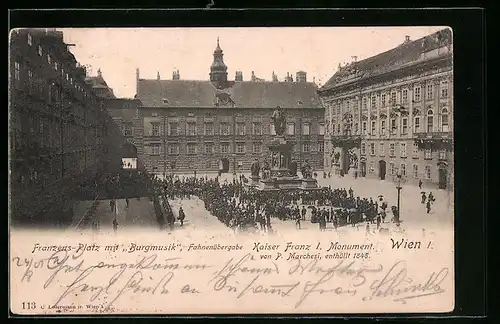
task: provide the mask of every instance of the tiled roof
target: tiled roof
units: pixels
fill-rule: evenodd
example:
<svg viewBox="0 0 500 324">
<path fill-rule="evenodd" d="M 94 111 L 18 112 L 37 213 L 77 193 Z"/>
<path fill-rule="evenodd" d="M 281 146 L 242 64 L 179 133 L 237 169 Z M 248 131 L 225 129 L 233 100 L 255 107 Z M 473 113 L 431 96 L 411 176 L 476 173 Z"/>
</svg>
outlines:
<svg viewBox="0 0 500 324">
<path fill-rule="evenodd" d="M 216 89 L 210 81 L 176 80 L 149 80 L 139 79 L 138 84 L 138 92 L 137 97 L 142 103 L 144 107 L 216 107 L 217 97 L 223 99 L 229 95 L 230 105 L 218 105 L 222 107 L 232 106 L 246 108 L 274 108 L 278 106 L 285 108 L 322 108 L 321 102 L 317 92 L 317 88 L 314 83 L 306 82 L 266 82 L 230 81 L 225 89 Z"/>
<path fill-rule="evenodd" d="M 443 29 L 433 34 L 426 36 L 414 41 L 405 42 L 399 46 L 390 50 L 357 62 L 352 63 L 345 67 L 340 68 L 324 85 L 320 90 L 327 89 L 345 80 L 350 76 L 354 78 L 360 78 L 372 76 L 389 70 L 398 68 L 402 65 L 421 60 L 422 54 L 444 46 L 450 46 L 452 42 L 452 34 L 450 29 Z"/>
</svg>

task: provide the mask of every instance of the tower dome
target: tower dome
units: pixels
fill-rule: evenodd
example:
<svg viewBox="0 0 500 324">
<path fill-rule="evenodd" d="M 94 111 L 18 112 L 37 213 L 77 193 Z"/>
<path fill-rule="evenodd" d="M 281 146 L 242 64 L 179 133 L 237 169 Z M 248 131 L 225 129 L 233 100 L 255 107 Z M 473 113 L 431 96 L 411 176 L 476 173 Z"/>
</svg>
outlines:
<svg viewBox="0 0 500 324">
<path fill-rule="evenodd" d="M 217 46 L 213 54 L 213 58 L 214 58 L 212 65 L 211 63 L 210 72 L 210 81 L 214 82 L 219 83 L 219 84 L 227 81 L 227 67 L 224 62 L 223 59 L 223 52 L 219 44 L 219 38 L 217 38 Z"/>
</svg>

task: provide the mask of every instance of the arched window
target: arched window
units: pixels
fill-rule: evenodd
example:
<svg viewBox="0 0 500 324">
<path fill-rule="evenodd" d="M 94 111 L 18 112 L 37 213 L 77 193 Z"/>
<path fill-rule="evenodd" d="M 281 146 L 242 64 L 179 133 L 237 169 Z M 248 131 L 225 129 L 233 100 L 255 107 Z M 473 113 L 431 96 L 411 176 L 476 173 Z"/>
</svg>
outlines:
<svg viewBox="0 0 500 324">
<path fill-rule="evenodd" d="M 433 121 L 434 115 L 433 117 L 433 112 L 430 108 L 427 112 L 427 131 L 428 133 L 433 132 Z"/>
<path fill-rule="evenodd" d="M 449 132 L 449 117 L 448 110 L 447 108 L 443 108 L 441 112 L 441 128 L 442 132 Z"/>
</svg>

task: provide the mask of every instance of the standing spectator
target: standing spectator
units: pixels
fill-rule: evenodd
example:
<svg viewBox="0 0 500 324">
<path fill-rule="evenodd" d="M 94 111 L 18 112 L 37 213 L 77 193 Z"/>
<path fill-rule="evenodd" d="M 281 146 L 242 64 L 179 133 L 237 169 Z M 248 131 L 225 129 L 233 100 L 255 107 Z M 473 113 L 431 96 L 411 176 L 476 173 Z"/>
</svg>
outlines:
<svg viewBox="0 0 500 324">
<path fill-rule="evenodd" d="M 179 215 L 178 217 L 180 222 L 180 226 L 182 227 L 184 222 L 185 216 L 184 209 L 183 211 L 182 205 L 179 210 Z"/>
</svg>

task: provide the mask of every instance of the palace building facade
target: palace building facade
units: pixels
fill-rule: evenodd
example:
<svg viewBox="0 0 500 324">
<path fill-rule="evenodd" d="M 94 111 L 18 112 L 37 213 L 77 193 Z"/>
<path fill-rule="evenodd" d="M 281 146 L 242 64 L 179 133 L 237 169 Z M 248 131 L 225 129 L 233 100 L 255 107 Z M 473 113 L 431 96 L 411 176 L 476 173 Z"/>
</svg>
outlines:
<svg viewBox="0 0 500 324">
<path fill-rule="evenodd" d="M 129 102 L 112 99 L 107 100 L 118 107 L 125 104 L 129 107 L 121 112 L 108 108 L 130 142 L 137 146 L 137 150 L 148 171 L 159 174 L 172 172 L 213 171 L 248 171 L 253 161 L 258 158 L 261 162 L 268 159 L 269 152 L 266 144 L 270 143 L 274 132 L 271 122 L 271 114 L 278 106 L 284 109 L 287 120 L 287 136 L 295 142 L 293 160 L 300 164 L 307 160 L 313 168 L 322 169 L 323 165 L 325 127 L 324 122 L 324 109 L 315 83 L 307 82 L 306 73 L 302 71 L 297 72 L 297 79 L 294 83 L 290 73 L 285 81 L 279 81 L 273 72 L 272 81 L 266 81 L 256 77 L 253 71 L 251 81 L 243 81 L 242 71 L 236 71 L 235 80 L 228 80 L 227 69 L 223 59 L 223 53 L 218 40 L 207 80 L 181 80 L 179 71 L 174 72 L 171 80 L 162 80 L 158 72 L 157 79 L 141 79 L 137 68 L 137 96 Z"/>
<path fill-rule="evenodd" d="M 399 173 L 408 181 L 417 184 L 421 180 L 424 184 L 437 186 L 442 189 L 453 187 L 453 68 L 452 33 L 450 29 L 444 29 L 433 34 L 414 41 L 410 40 L 408 36 L 400 46 L 364 60 L 353 62 L 345 66 L 339 66 L 338 70 L 318 92 L 324 102 L 326 127 L 324 164 L 325 170 L 344 175 L 349 174 L 356 176 L 378 178 L 382 180 L 391 179 Z"/>
<path fill-rule="evenodd" d="M 19 219 L 35 213 L 44 213 L 53 215 L 71 213 L 73 194 L 91 173 L 107 170 L 114 165 L 119 168 L 120 154 L 119 147 L 125 143 L 120 131 L 107 112 L 103 102 L 94 90 L 93 83 L 87 76 L 86 68 L 80 65 L 68 48 L 71 44 L 64 43 L 62 32 L 51 29 L 15 29 L 10 32 L 9 91 L 10 100 L 9 119 L 9 147 L 11 212 Z"/>
</svg>

